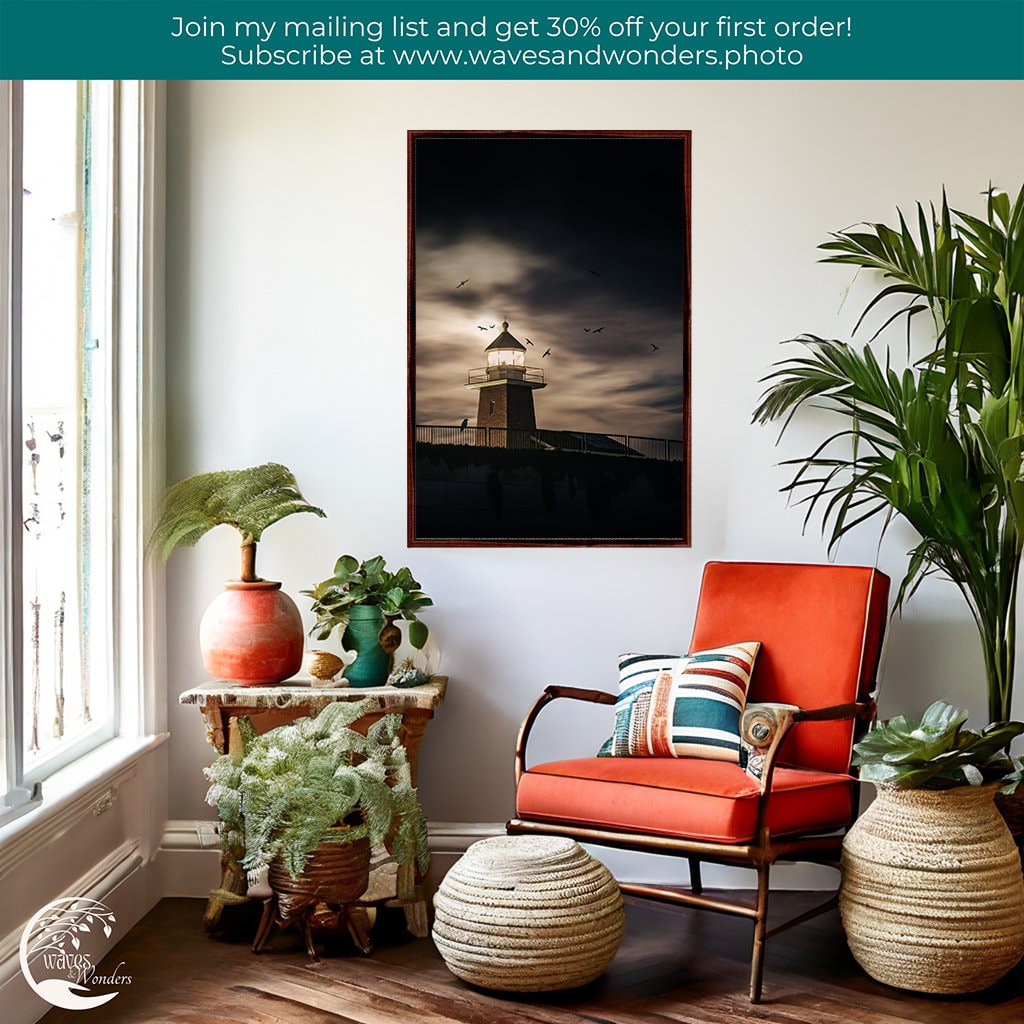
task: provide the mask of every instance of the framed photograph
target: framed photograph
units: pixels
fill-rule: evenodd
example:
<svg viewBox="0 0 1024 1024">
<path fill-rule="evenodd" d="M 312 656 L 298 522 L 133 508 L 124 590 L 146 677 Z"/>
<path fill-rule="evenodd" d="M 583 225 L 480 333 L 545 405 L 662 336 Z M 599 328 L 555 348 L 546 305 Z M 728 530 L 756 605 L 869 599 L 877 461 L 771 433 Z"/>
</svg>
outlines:
<svg viewBox="0 0 1024 1024">
<path fill-rule="evenodd" d="M 472 545 L 689 545 L 690 132 L 684 131 L 511 132 L 413 131 L 408 136 L 409 214 L 409 543 L 413 546 Z"/>
</svg>

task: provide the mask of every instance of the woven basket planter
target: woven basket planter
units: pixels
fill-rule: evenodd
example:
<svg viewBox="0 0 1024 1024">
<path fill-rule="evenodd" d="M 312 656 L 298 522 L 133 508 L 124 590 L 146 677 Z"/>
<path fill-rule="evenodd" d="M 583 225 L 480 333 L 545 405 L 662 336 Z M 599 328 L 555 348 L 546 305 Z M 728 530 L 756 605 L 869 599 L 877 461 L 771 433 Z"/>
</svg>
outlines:
<svg viewBox="0 0 1024 1024">
<path fill-rule="evenodd" d="M 371 852 L 368 839 L 362 838 L 350 841 L 321 843 L 311 855 L 305 868 L 297 879 L 293 879 L 281 861 L 277 858 L 270 865 L 268 881 L 277 898 L 277 915 L 281 923 L 285 925 L 311 911 L 319 903 L 342 907 L 356 902 L 368 887 Z"/>
<path fill-rule="evenodd" d="M 495 837 L 474 843 L 446 875 L 434 897 L 435 919 L 432 938 L 451 971 L 465 981 L 491 990 L 536 992 L 573 988 L 597 979 L 616 953 L 624 934 L 625 916 L 620 889 L 608 869 L 573 841 L 549 836 Z"/>
<path fill-rule="evenodd" d="M 275 924 L 284 927 L 294 924 L 302 929 L 308 954 L 312 964 L 320 961 L 313 942 L 313 923 L 318 907 L 322 904 L 338 912 L 339 920 L 346 925 L 356 945 L 366 954 L 372 950 L 369 935 L 361 921 L 353 918 L 353 906 L 366 891 L 369 882 L 371 851 L 369 841 L 365 837 L 353 840 L 323 842 L 315 848 L 299 878 L 292 878 L 281 859 L 276 857 L 270 864 L 267 877 L 272 895 L 265 900 L 264 911 L 252 947 L 254 954 L 263 949 Z M 341 835 L 344 829 L 330 829 L 328 834 Z"/>
<path fill-rule="evenodd" d="M 876 980 L 903 989 L 936 994 L 972 993 L 997 982 L 1024 954 L 1024 885 L 1018 853 L 1008 830 L 993 801 L 996 784 L 943 790 L 878 788 L 878 796 L 850 830 L 843 847 L 840 910 L 850 949 L 864 970 Z"/>
</svg>

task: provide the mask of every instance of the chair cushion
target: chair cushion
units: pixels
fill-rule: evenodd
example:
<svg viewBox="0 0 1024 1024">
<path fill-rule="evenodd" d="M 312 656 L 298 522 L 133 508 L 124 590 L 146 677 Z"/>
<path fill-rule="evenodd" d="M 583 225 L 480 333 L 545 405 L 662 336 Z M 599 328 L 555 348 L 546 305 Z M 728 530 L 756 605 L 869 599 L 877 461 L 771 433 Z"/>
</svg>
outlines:
<svg viewBox="0 0 1024 1024">
<path fill-rule="evenodd" d="M 517 813 L 520 818 L 735 844 L 746 843 L 755 840 L 759 786 L 739 765 L 689 758 L 624 758 L 592 757 L 551 762 L 532 767 L 522 776 L 517 793 Z M 848 775 L 778 767 L 773 776 L 768 822 L 773 837 L 827 831 L 844 826 L 850 821 L 855 780 Z"/>
<path fill-rule="evenodd" d="M 619 657 L 619 694 L 615 711 L 615 723 L 610 752 L 614 756 L 695 757 L 740 762 L 739 723 L 760 643 L 746 642 L 680 656 L 627 653 Z"/>
</svg>

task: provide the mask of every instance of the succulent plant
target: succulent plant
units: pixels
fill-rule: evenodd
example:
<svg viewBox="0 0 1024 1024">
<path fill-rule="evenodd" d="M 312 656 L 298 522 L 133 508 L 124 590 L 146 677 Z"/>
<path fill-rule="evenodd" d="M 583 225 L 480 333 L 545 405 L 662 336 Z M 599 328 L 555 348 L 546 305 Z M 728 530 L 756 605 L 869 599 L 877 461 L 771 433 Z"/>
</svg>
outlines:
<svg viewBox="0 0 1024 1024">
<path fill-rule="evenodd" d="M 1014 738 L 1024 733 L 1024 723 L 1013 721 L 993 723 L 979 731 L 965 728 L 968 712 L 937 700 L 926 709 L 920 719 L 896 716 L 881 724 L 854 745 L 853 764 L 860 767 L 860 778 L 877 784 L 906 788 L 947 788 L 960 785 L 977 785 L 1002 779 L 1013 771 L 1014 765 L 1006 751 Z"/>
</svg>

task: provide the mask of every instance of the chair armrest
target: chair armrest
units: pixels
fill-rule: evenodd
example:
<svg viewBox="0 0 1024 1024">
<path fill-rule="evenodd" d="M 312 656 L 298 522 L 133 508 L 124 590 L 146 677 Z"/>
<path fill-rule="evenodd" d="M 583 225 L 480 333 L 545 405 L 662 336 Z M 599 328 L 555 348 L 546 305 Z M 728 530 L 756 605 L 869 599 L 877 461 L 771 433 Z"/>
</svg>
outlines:
<svg viewBox="0 0 1024 1024">
<path fill-rule="evenodd" d="M 526 771 L 526 749 L 530 733 L 541 710 L 553 700 L 565 698 L 606 705 L 614 705 L 617 699 L 616 695 L 602 691 L 562 685 L 549 685 L 529 710 L 522 723 L 517 738 L 515 752 L 515 785 L 518 787 L 522 774 Z"/>
<path fill-rule="evenodd" d="M 854 718 L 872 719 L 876 713 L 873 699 L 863 703 L 851 703 L 807 710 L 794 705 L 775 703 L 754 703 L 747 705 L 741 718 L 740 729 L 741 739 L 748 752 L 747 773 L 760 781 L 762 796 L 769 791 L 778 753 L 783 741 L 791 728 L 803 721 L 833 721 Z"/>
<path fill-rule="evenodd" d="M 746 772 L 760 782 L 762 795 L 768 791 L 776 757 L 783 739 L 796 722 L 801 710 L 798 706 L 779 703 L 753 703 L 747 705 L 741 717 L 740 724 L 741 741 L 747 753 Z"/>
<path fill-rule="evenodd" d="M 794 721 L 817 721 L 840 720 L 852 718 L 873 719 L 876 711 L 876 705 L 874 699 L 861 703 L 850 703 L 815 709 L 798 709 Z"/>
</svg>

